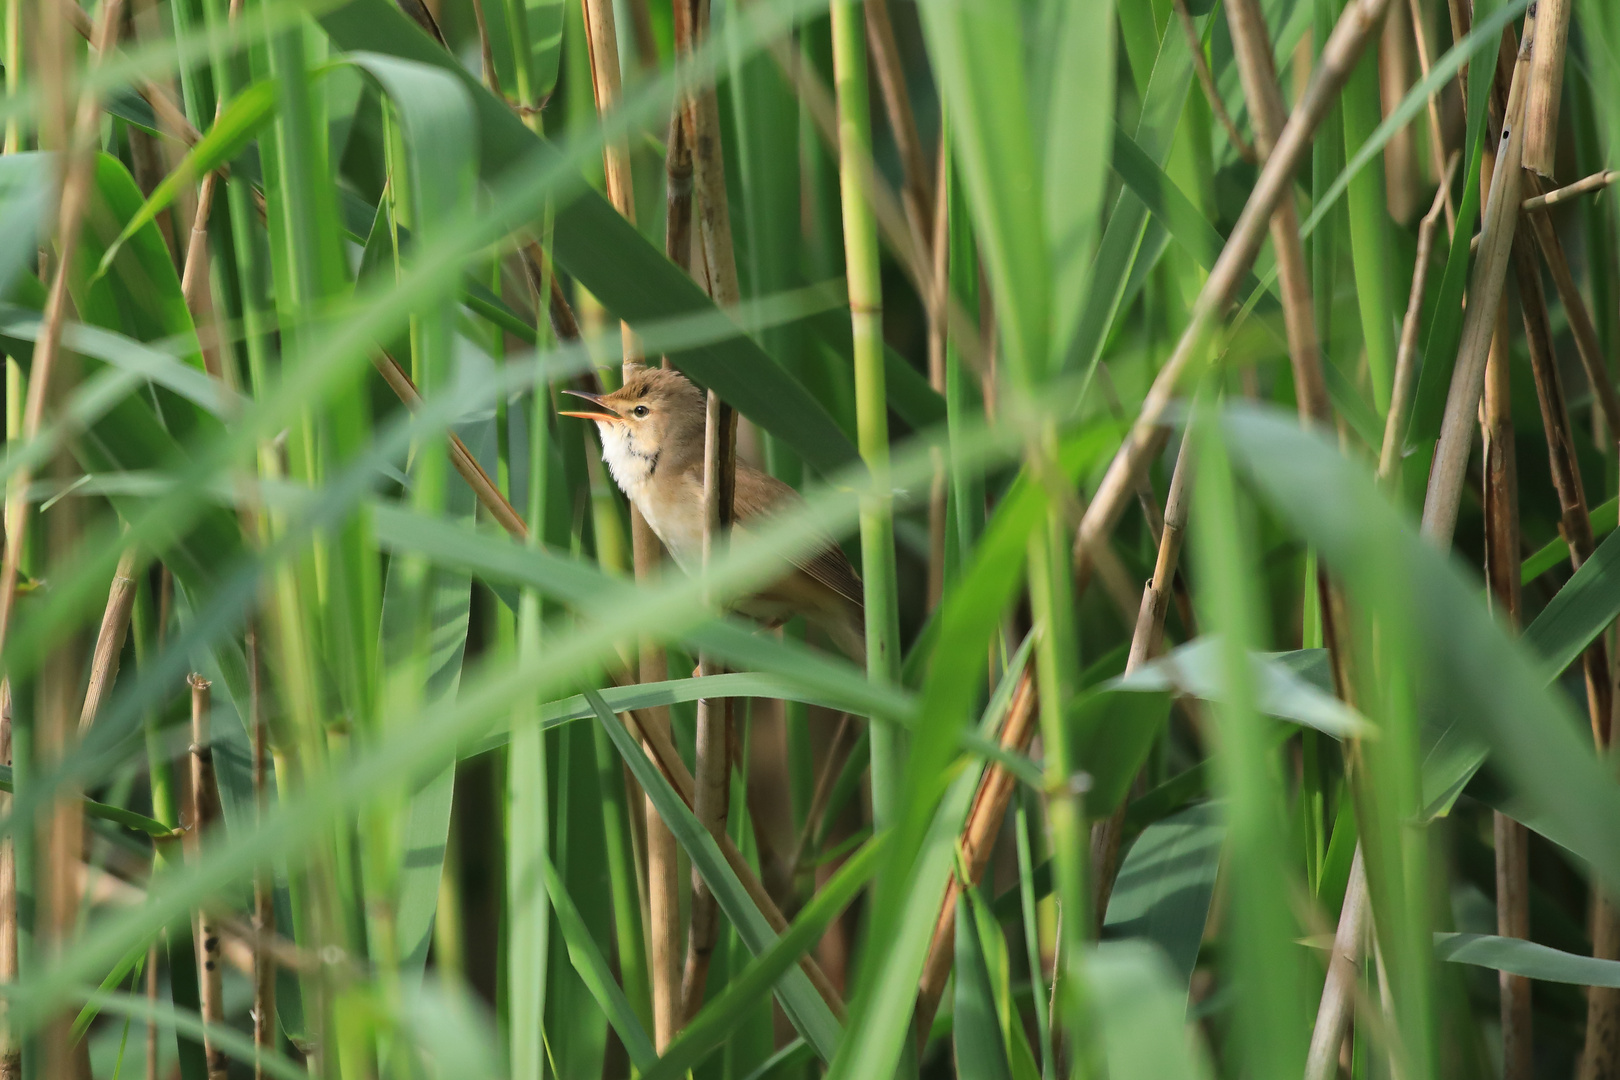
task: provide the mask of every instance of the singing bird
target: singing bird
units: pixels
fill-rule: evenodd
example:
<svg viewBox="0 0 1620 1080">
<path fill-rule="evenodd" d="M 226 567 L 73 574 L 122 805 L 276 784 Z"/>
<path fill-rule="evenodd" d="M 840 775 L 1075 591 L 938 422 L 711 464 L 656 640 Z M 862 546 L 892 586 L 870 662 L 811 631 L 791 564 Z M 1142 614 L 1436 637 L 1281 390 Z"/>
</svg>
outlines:
<svg viewBox="0 0 1620 1080">
<path fill-rule="evenodd" d="M 683 571 L 696 574 L 702 560 L 705 393 L 677 371 L 638 365 L 630 368 L 621 389 L 607 395 L 565 390 L 597 407 L 595 411 L 564 411 L 560 414 L 595 421 L 602 444 L 602 455 L 620 489 L 636 507 Z M 860 663 L 865 657 L 862 584 L 839 546 L 828 536 L 820 547 L 801 557 L 766 589 L 733 605 L 738 612 L 775 627 L 796 614 L 824 631 L 841 650 Z M 744 533 L 773 513 L 794 508 L 801 500 L 794 488 L 740 461 L 736 464 L 733 527 Z"/>
</svg>

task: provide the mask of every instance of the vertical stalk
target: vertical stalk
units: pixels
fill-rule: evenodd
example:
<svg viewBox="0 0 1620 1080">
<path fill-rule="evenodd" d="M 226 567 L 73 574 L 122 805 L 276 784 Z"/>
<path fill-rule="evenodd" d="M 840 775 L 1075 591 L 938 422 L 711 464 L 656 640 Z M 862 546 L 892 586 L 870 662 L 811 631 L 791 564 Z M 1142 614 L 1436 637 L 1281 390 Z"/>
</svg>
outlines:
<svg viewBox="0 0 1620 1080">
<path fill-rule="evenodd" d="M 1482 230 L 1479 255 L 1468 289 L 1469 300 L 1424 504 L 1423 533 L 1442 548 L 1450 549 L 1484 378 L 1485 363 L 1507 272 L 1518 209 L 1523 133 L 1521 122 L 1524 86 L 1533 35 L 1531 19 L 1527 19 L 1505 112 L 1501 151 L 1492 177 Z"/>
<path fill-rule="evenodd" d="M 1520 624 L 1519 520 L 1514 431 L 1511 412 L 1511 340 L 1506 306 L 1500 309 L 1487 367 L 1484 395 L 1485 495 L 1485 571 L 1493 603 L 1512 627 Z M 1528 938 L 1528 899 L 1527 830 L 1511 818 L 1499 812 L 1494 814 L 1497 930 L 1504 937 Z M 1529 980 L 1503 971 L 1499 976 L 1502 1037 L 1503 1080 L 1530 1080 L 1532 1074 L 1531 1005 Z"/>
<path fill-rule="evenodd" d="M 693 181 L 692 211 L 701 245 L 708 291 L 721 308 L 731 307 L 741 299 L 729 211 L 717 99 L 712 87 L 705 86 L 686 95 L 680 106 L 692 159 Z M 722 535 L 731 523 L 735 488 L 736 414 L 712 389 L 706 395 L 703 556 L 705 569 L 718 552 Z M 727 699 L 703 699 L 698 702 L 695 813 L 712 834 L 725 831 L 729 783 L 730 712 Z M 683 1016 L 690 1019 L 701 1005 L 709 960 L 718 938 L 718 909 L 707 885 L 694 869 L 687 958 L 682 985 Z M 685 59 L 701 46 L 708 33 L 709 11 L 707 0 L 676 0 L 674 26 L 677 55 Z M 719 674 L 722 667 L 706 654 L 699 657 L 699 675 Z"/>
<path fill-rule="evenodd" d="M 1282 288 L 1285 323 L 1299 412 L 1304 421 L 1325 424 L 1331 422 L 1331 409 L 1322 368 L 1310 275 L 1299 233 L 1297 210 L 1292 192 L 1283 196 L 1271 218 L 1270 233 L 1277 257 L 1279 282 Z M 1230 0 L 1227 13 L 1242 82 L 1255 129 L 1257 152 L 1262 163 L 1270 157 L 1288 118 L 1277 77 L 1270 39 L 1258 0 Z"/>
<path fill-rule="evenodd" d="M 0 986 L 17 982 L 20 969 L 19 956 L 18 884 L 15 842 L 11 834 L 0 841 Z M 7 1015 L 8 1005 L 0 1004 L 0 1080 L 20 1080 L 22 1068 L 21 1046 L 10 1026 Z M 14 706 L 11 683 L 7 680 L 0 683 L 0 762 L 13 770 L 14 785 L 20 771 L 16 767 L 13 745 Z M 12 795 L 4 794 L 0 796 L 0 814 L 11 816 Z"/>
<path fill-rule="evenodd" d="M 1525 141 L 1523 161 L 1525 167 L 1542 176 L 1554 176 L 1560 103 L 1571 13 L 1573 8 L 1573 0 L 1538 0 L 1535 9 L 1537 40 L 1532 61 L 1524 115 Z"/>
<path fill-rule="evenodd" d="M 124 552 L 117 565 L 92 656 L 90 676 L 79 721 L 80 736 L 89 729 L 99 711 L 101 704 L 117 678 L 120 657 L 129 626 L 135 600 L 136 584 L 134 579 L 135 551 L 133 546 Z"/>
<path fill-rule="evenodd" d="M 873 64 L 883 102 L 902 165 L 904 209 L 921 265 L 928 265 L 931 249 L 931 238 L 937 235 L 934 219 L 934 184 L 930 181 L 935 169 L 930 167 L 919 136 L 906 82 L 905 74 L 886 0 L 864 0 L 865 20 Z M 930 308 L 936 313 L 936 322 L 943 309 Z"/>
<path fill-rule="evenodd" d="M 1046 817 L 1053 851 L 1054 881 L 1060 915 L 1054 962 L 1052 1025 L 1062 1025 L 1072 1057 L 1071 1076 L 1086 1078 L 1099 1076 L 1099 1060 L 1089 1021 L 1090 1007 L 1083 967 L 1092 925 L 1088 835 L 1082 800 L 1085 780 L 1071 746 L 1066 711 L 1078 686 L 1077 645 L 1074 622 L 1073 590 L 1064 516 L 1055 507 L 1029 541 L 1029 592 L 1033 625 L 1037 628 L 1035 652 L 1041 733 L 1045 754 Z M 1056 432 L 1049 425 L 1038 452 L 1056 461 Z"/>
<path fill-rule="evenodd" d="M 277 1030 L 276 961 L 269 943 L 276 930 L 273 872 L 262 868 L 254 877 L 252 924 L 256 938 L 253 953 L 253 1036 L 255 1051 L 254 1080 L 264 1080 L 264 1056 L 275 1052 Z M 255 819 L 262 821 L 269 809 L 269 773 L 268 726 L 265 714 L 257 627 L 250 624 L 245 640 L 249 682 L 249 721 L 252 744 L 252 763 Z"/>
<path fill-rule="evenodd" d="M 865 33 L 859 6 L 854 0 L 836 0 L 830 7 L 840 151 L 839 172 L 846 262 L 854 354 L 858 449 L 872 477 L 870 493 L 862 497 L 860 520 L 862 567 L 865 585 L 865 625 L 868 676 L 881 681 L 897 682 L 900 662 L 891 498 L 888 494 L 888 443 L 886 389 L 883 367 L 882 300 L 878 244 L 871 202 L 871 140 Z M 894 725 L 874 724 L 871 729 L 871 784 L 874 827 L 881 830 L 897 820 L 900 770 L 904 755 L 903 737 Z"/>
<path fill-rule="evenodd" d="M 199 674 L 193 673 L 187 679 L 191 692 L 191 715 L 192 741 L 189 751 L 191 774 L 190 797 L 190 828 L 187 834 L 187 846 L 193 862 L 200 858 L 204 839 L 211 836 L 220 818 L 220 804 L 210 739 L 211 683 Z M 195 915 L 196 961 L 200 970 L 200 992 L 201 1014 L 205 1025 L 223 1025 L 224 1015 L 222 957 L 219 932 L 207 904 L 201 904 Z M 205 1029 L 204 1038 L 208 1080 L 225 1080 L 228 1060 Z"/>
</svg>

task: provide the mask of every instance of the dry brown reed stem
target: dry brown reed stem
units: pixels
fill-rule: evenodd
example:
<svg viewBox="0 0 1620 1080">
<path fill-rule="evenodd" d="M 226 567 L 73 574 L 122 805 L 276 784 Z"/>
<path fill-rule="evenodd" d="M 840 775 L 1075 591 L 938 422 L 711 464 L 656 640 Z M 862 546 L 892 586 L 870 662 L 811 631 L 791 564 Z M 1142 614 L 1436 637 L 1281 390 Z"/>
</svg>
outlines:
<svg viewBox="0 0 1620 1080">
<path fill-rule="evenodd" d="M 665 252 L 672 262 L 684 269 L 689 269 L 691 261 L 691 230 L 693 169 L 689 139 L 683 109 L 678 106 L 672 111 L 666 150 L 666 213 Z"/>
<path fill-rule="evenodd" d="M 1439 181 L 1438 198 L 1442 201 L 1447 222 L 1448 236 L 1454 235 L 1456 226 L 1456 212 L 1449 185 L 1450 166 L 1446 160 L 1443 131 L 1440 118 L 1438 94 L 1430 94 L 1426 100 L 1426 109 L 1429 126 L 1429 144 L 1436 176 Z M 1427 80 L 1431 69 L 1431 55 L 1421 0 L 1408 0 L 1422 79 Z"/>
<path fill-rule="evenodd" d="M 252 971 L 254 989 L 252 1018 L 255 1053 L 255 1080 L 262 1080 L 264 1073 L 263 1057 L 274 1052 L 277 1031 L 276 958 L 267 942 L 274 937 L 276 928 L 272 873 L 262 869 L 254 877 L 252 928 L 254 935 Z M 268 811 L 270 794 L 270 760 L 267 718 L 265 714 L 258 631 L 251 623 L 244 638 L 249 681 L 249 724 L 252 743 L 252 761 L 255 814 L 260 821 Z"/>
<path fill-rule="evenodd" d="M 1017 788 L 1017 779 L 997 764 L 984 770 L 958 844 L 971 883 L 977 884 L 982 877 L 1011 800 Z M 954 873 L 947 883 L 920 981 L 914 1024 L 919 1040 L 925 1042 L 944 992 L 954 956 L 954 932 L 961 882 Z M 1038 726 L 1037 694 L 1031 670 L 1026 669 L 1016 686 L 998 737 L 1001 747 L 1015 753 L 1024 753 Z"/>
<path fill-rule="evenodd" d="M 711 85 L 688 92 L 680 104 L 692 161 L 693 183 L 692 210 L 697 226 L 710 295 L 721 308 L 733 307 L 741 298 L 729 213 L 716 91 Z M 706 396 L 703 557 L 705 567 L 722 548 L 724 531 L 731 521 L 736 467 L 736 414 L 712 389 Z M 702 699 L 698 705 L 695 814 L 710 832 L 723 833 L 728 808 L 730 700 Z M 720 913 L 707 884 L 694 869 L 687 954 L 682 983 L 683 1016 L 690 1019 L 701 1006 L 710 958 L 718 938 Z M 675 0 L 673 26 L 676 55 L 690 58 L 708 34 L 708 0 Z M 699 655 L 699 675 L 719 674 L 723 669 L 709 655 Z"/>
<path fill-rule="evenodd" d="M 1533 9 L 1537 30 L 1523 123 L 1525 129 L 1524 166 L 1540 175 L 1550 177 L 1554 175 L 1560 102 L 1562 91 L 1572 0 L 1538 0 Z"/>
<path fill-rule="evenodd" d="M 152 108 L 160 129 L 188 146 L 194 146 L 201 138 L 201 133 L 190 121 L 171 93 L 160 85 L 148 79 L 135 82 L 135 89 Z M 89 15 L 75 3 L 65 2 L 60 5 L 75 30 L 95 47 L 95 27 Z M 97 48 L 98 58 L 101 51 Z"/>
<path fill-rule="evenodd" d="M 498 98 L 505 100 L 494 59 L 492 43 L 489 33 L 482 0 L 471 0 L 479 37 L 481 69 L 484 81 L 489 90 Z"/>
<path fill-rule="evenodd" d="M 1077 560 L 1102 551 L 1135 486 L 1135 478 L 1164 441 L 1164 416 L 1189 370 L 1204 363 L 1207 338 L 1255 260 L 1277 206 L 1292 190 L 1293 176 L 1311 144 L 1313 134 L 1333 103 L 1385 13 L 1389 0 L 1353 0 L 1342 13 L 1324 47 L 1321 58 L 1306 89 L 1278 139 L 1276 148 L 1262 169 L 1244 209 L 1195 302 L 1187 328 L 1147 394 L 1135 424 L 1109 468 L 1077 531 L 1074 554 Z"/>
<path fill-rule="evenodd" d="M 1174 0 L 1174 8 L 1193 60 L 1195 74 L 1208 104 L 1241 158 L 1252 164 L 1258 164 L 1264 154 L 1263 150 L 1259 151 L 1244 138 L 1227 109 L 1209 68 L 1202 39 L 1184 0 Z"/>
<path fill-rule="evenodd" d="M 1564 187 L 1525 199 L 1521 206 L 1521 211 L 1526 214 L 1540 213 L 1562 202 L 1588 192 L 1599 190 L 1620 181 L 1620 170 L 1603 170 Z"/>
<path fill-rule="evenodd" d="M 1157 655 L 1162 646 L 1165 621 L 1177 576 L 1180 554 L 1185 535 L 1190 497 L 1190 440 L 1184 438 L 1179 449 L 1164 507 L 1162 524 L 1153 576 L 1144 588 L 1127 658 L 1126 673 L 1133 672 Z M 1093 913 L 1100 930 L 1117 876 L 1127 799 L 1107 818 L 1092 827 L 1091 850 L 1093 885 Z"/>
<path fill-rule="evenodd" d="M 1337 1075 L 1340 1049 L 1346 1035 L 1359 984 L 1369 925 L 1367 883 L 1362 851 L 1358 844 L 1354 857 L 1339 922 L 1336 930 L 1324 989 L 1309 1047 L 1304 1075 L 1305 1080 L 1330 1080 Z"/>
<path fill-rule="evenodd" d="M 47 5 L 37 22 L 34 55 L 43 91 L 41 137 L 44 147 L 59 151 L 60 191 L 56 224 L 56 258 L 29 377 L 22 432 L 25 442 L 37 439 L 47 406 L 64 392 L 57 382 L 70 382 L 72 358 L 61 348 L 61 335 L 69 310 L 68 274 L 76 263 L 80 227 L 89 210 L 95 146 L 100 117 L 97 95 L 87 86 L 80 90 L 75 109 L 68 98 L 75 60 L 68 19 L 57 5 Z M 43 814 L 36 930 L 45 962 L 65 951 L 77 928 L 80 900 L 74 868 L 84 846 L 82 807 L 76 791 L 66 786 Z M 53 769 L 70 754 L 77 735 L 77 685 L 81 674 L 79 641 L 72 636 L 53 647 L 40 673 L 37 712 L 39 758 L 43 769 Z M 19 468 L 6 492 L 4 523 L 7 542 L 0 564 L 0 656 L 4 651 L 16 600 L 22 545 L 32 508 L 25 495 L 32 481 L 32 469 Z M 70 1012 L 51 1015 L 43 1030 L 44 1075 L 73 1078 L 88 1071 L 84 1044 L 72 1037 Z M 79 542 L 78 515 L 70 500 L 48 518 L 47 551 L 66 554 Z M 92 35 L 92 65 L 99 66 L 108 53 L 121 18 L 122 0 L 106 0 Z M 68 463 L 58 454 L 51 467 L 61 471 Z"/>
<path fill-rule="evenodd" d="M 195 214 L 189 236 L 181 285 L 182 297 L 192 317 L 207 373 L 215 379 L 235 381 L 227 373 L 221 360 L 216 335 L 211 332 L 214 321 L 209 269 L 208 238 L 208 223 L 219 174 L 211 171 L 202 177 L 196 201 Z"/>
<path fill-rule="evenodd" d="M 1520 46 L 1504 114 L 1505 120 L 1482 227 L 1480 251 L 1468 289 L 1469 300 L 1425 500 L 1421 529 L 1441 548 L 1450 549 L 1483 385 L 1485 364 L 1494 327 L 1496 307 L 1501 303 L 1518 210 L 1523 132 L 1521 120 L 1529 57 L 1534 37 L 1533 20 L 1526 18 L 1526 34 Z"/>
<path fill-rule="evenodd" d="M 1560 532 L 1568 543 L 1573 569 L 1578 569 L 1593 553 L 1595 542 L 1576 456 L 1575 442 L 1559 374 L 1546 304 L 1538 266 L 1531 252 L 1529 230 L 1521 226 L 1514 255 L 1523 321 L 1548 450 L 1550 469 L 1560 506 Z M 1607 744 L 1612 688 L 1610 683 L 1605 637 L 1599 635 L 1583 655 L 1589 710 L 1595 743 L 1600 747 Z"/>
<path fill-rule="evenodd" d="M 933 235 L 935 186 L 931 182 L 934 171 L 927 158 L 918 132 L 904 71 L 886 0 L 863 0 L 871 64 L 876 74 L 892 134 L 899 152 L 903 183 L 903 201 L 920 261 L 929 262 Z"/>
<path fill-rule="evenodd" d="M 51 283 L 29 374 L 22 433 L 25 443 L 38 437 L 47 403 L 54 389 L 51 381 L 61 353 L 61 335 L 70 302 L 67 278 L 79 245 L 79 227 L 88 210 L 93 166 L 93 138 L 99 130 L 98 98 L 87 88 L 81 94 L 71 128 L 68 123 L 66 95 L 71 54 L 61 18 L 48 16 L 39 20 L 40 66 L 46 101 L 41 134 L 50 142 L 65 149 L 56 227 L 57 249 Z M 25 465 L 17 470 L 7 491 L 4 516 L 6 538 L 24 536 L 32 506 L 25 497 L 32 480 L 32 470 Z M 0 564 L 0 649 L 3 653 L 15 601 L 22 544 L 7 543 Z M 107 54 L 120 17 L 123 0 L 107 0 L 91 36 L 94 65 L 98 66 Z M 48 5 L 49 12 L 63 11 L 58 5 Z"/>
<path fill-rule="evenodd" d="M 451 432 L 449 436 L 452 465 L 472 489 L 480 503 L 495 521 L 512 536 L 520 540 L 527 539 L 528 532 L 525 522 L 458 436 Z M 420 409 L 423 400 L 413 381 L 398 362 L 388 352 L 373 354 L 373 364 L 388 385 L 405 405 L 414 411 Z"/>
<path fill-rule="evenodd" d="M 19 970 L 16 870 L 14 842 L 9 834 L 0 843 L 0 986 L 16 982 Z M 13 1037 L 6 1019 L 7 1004 L 0 1001 L 0 1080 L 19 1080 L 21 1073 L 21 1046 Z M 0 681 L 0 763 L 12 767 L 12 698 L 9 680 Z M 0 793 L 0 813 L 9 816 L 11 809 L 11 795 Z"/>
<path fill-rule="evenodd" d="M 1377 476 L 1381 482 L 1388 482 L 1399 462 L 1416 380 L 1418 345 L 1425 288 L 1432 258 L 1440 211 L 1450 205 L 1448 194 L 1451 175 L 1459 158 L 1454 153 L 1445 170 L 1431 207 L 1420 223 L 1412 281 L 1398 345 L 1389 412 L 1386 418 Z"/>
<path fill-rule="evenodd" d="M 1296 203 L 1291 193 L 1284 194 L 1271 218 L 1270 233 L 1277 260 L 1287 336 L 1299 410 L 1310 421 L 1322 424 L 1331 423 L 1331 408 L 1322 367 L 1310 276 L 1300 237 Z M 1269 160 L 1288 118 L 1277 77 L 1272 45 L 1258 0 L 1229 0 L 1226 8 L 1240 74 L 1255 131 L 1259 160 Z M 1177 0 L 1178 10 L 1184 10 L 1184 0 Z"/>
<path fill-rule="evenodd" d="M 135 570 L 136 554 L 132 546 L 121 555 L 110 586 L 109 595 L 95 643 L 89 679 L 79 720 L 79 731 L 81 735 L 90 728 L 102 704 L 117 678 L 120 657 L 129 625 L 136 592 Z"/>
<path fill-rule="evenodd" d="M 187 680 L 191 693 L 192 742 L 189 749 L 191 782 L 188 798 L 190 823 L 186 838 L 187 852 L 194 861 L 199 857 L 205 833 L 211 833 L 220 818 L 220 801 L 210 741 L 211 685 L 201 674 L 192 673 Z M 224 1024 L 220 934 L 206 906 L 199 906 L 194 922 L 199 973 L 199 993 L 201 1014 L 205 1025 Z M 204 1042 L 209 1080 L 227 1080 L 227 1058 L 204 1029 Z"/>
<path fill-rule="evenodd" d="M 1528 829 L 1504 813 L 1495 811 L 1493 820 L 1496 866 L 1497 931 L 1501 937 L 1523 939 L 1529 938 L 1529 902 Z M 1504 971 L 1499 973 L 1503 1068 L 1503 1080 L 1531 1080 L 1534 1075 L 1533 1060 L 1532 988 L 1529 978 Z"/>
<path fill-rule="evenodd" d="M 1511 411 L 1511 326 L 1505 304 L 1500 309 L 1487 367 L 1484 395 L 1484 468 L 1485 574 L 1493 604 L 1511 626 L 1519 626 L 1521 610 L 1519 524 L 1515 442 Z M 1494 816 L 1497 925 L 1501 936 L 1524 938 L 1528 937 L 1528 906 L 1527 834 L 1523 826 L 1498 811 Z M 1531 1048 L 1530 981 L 1503 971 L 1499 975 L 1504 1080 L 1531 1080 Z"/>
<path fill-rule="evenodd" d="M 1620 397 L 1609 373 L 1606 357 L 1586 302 L 1574 278 L 1560 240 L 1547 214 L 1536 214 L 1528 216 L 1528 225 L 1550 273 L 1566 313 L 1578 355 L 1611 440 L 1620 435 Z M 1524 178 L 1534 189 L 1540 185 L 1528 172 Z"/>
<path fill-rule="evenodd" d="M 647 844 L 650 954 L 655 1046 L 662 1052 L 680 1026 L 679 968 L 678 855 L 672 835 L 658 817 L 652 802 L 644 798 L 643 805 Z M 618 103 L 622 93 L 615 19 L 611 0 L 583 0 L 593 93 L 599 117 L 607 115 Z M 610 202 L 630 221 L 635 222 L 634 195 L 627 139 L 620 138 L 604 146 L 604 165 Z M 632 560 L 636 581 L 645 583 L 658 574 L 659 541 L 634 506 L 631 510 Z M 645 642 L 639 651 L 639 680 L 656 682 L 668 675 L 662 651 Z M 625 367 L 642 359 L 639 341 L 627 322 L 621 324 Z M 658 710 L 649 721 L 668 730 L 668 710 Z M 562 293 L 552 274 L 552 309 L 555 314 Z M 571 336 L 578 337 L 577 324 Z"/>
<path fill-rule="evenodd" d="M 641 739 L 649 757 L 664 775 L 676 792 L 689 807 L 694 806 L 695 780 L 680 756 L 668 734 L 646 724 L 641 710 L 621 714 L 634 735 Z M 776 933 L 785 932 L 788 923 L 755 872 L 724 830 L 713 835 L 722 854 L 745 890 Z M 814 958 L 807 954 L 800 959 L 800 966 L 836 1017 L 842 1019 L 845 1015 L 844 1003 Z"/>
<path fill-rule="evenodd" d="M 154 944 L 148 948 L 145 973 L 145 987 L 148 1006 L 151 1010 L 146 1025 L 146 1068 L 145 1075 L 148 1080 L 158 1080 L 159 1054 L 158 1028 L 156 1018 L 158 1007 L 158 946 Z M 0 1080 L 14 1080 L 10 1077 L 0 1077 Z"/>
</svg>

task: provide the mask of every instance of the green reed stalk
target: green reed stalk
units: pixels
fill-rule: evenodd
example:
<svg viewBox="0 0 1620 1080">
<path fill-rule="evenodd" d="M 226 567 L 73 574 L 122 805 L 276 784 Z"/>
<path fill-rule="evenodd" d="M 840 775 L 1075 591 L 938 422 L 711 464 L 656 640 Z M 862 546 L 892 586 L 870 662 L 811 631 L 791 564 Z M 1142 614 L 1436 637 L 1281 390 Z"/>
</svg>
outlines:
<svg viewBox="0 0 1620 1080">
<path fill-rule="evenodd" d="M 871 198 L 871 137 L 865 32 L 861 5 L 850 0 L 836 0 L 830 9 L 841 152 L 839 169 L 845 252 L 854 349 L 858 449 L 873 477 L 876 493 L 863 499 L 860 515 L 862 569 L 864 584 L 868 676 L 883 681 L 898 682 L 900 659 L 892 497 L 886 494 L 889 457 L 886 388 L 883 363 L 882 300 L 879 248 Z M 900 774 L 904 757 L 904 737 L 894 725 L 873 724 L 871 734 L 871 786 L 875 828 L 882 829 L 897 820 Z"/>
</svg>

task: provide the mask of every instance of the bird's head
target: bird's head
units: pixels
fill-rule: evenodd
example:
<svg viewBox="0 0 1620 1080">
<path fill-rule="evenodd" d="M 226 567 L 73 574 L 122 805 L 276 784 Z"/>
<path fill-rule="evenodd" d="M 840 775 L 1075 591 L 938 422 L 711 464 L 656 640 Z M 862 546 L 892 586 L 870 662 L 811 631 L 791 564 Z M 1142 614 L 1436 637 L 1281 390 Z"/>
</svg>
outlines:
<svg viewBox="0 0 1620 1080">
<path fill-rule="evenodd" d="M 622 483 L 639 479 L 662 467 L 673 473 L 673 466 L 702 454 L 705 422 L 705 394 L 679 372 L 655 367 L 636 366 L 629 368 L 622 388 L 606 395 L 570 390 L 563 391 L 591 403 L 592 410 L 564 410 L 559 414 L 595 421 L 602 440 L 604 457 Z"/>
</svg>

